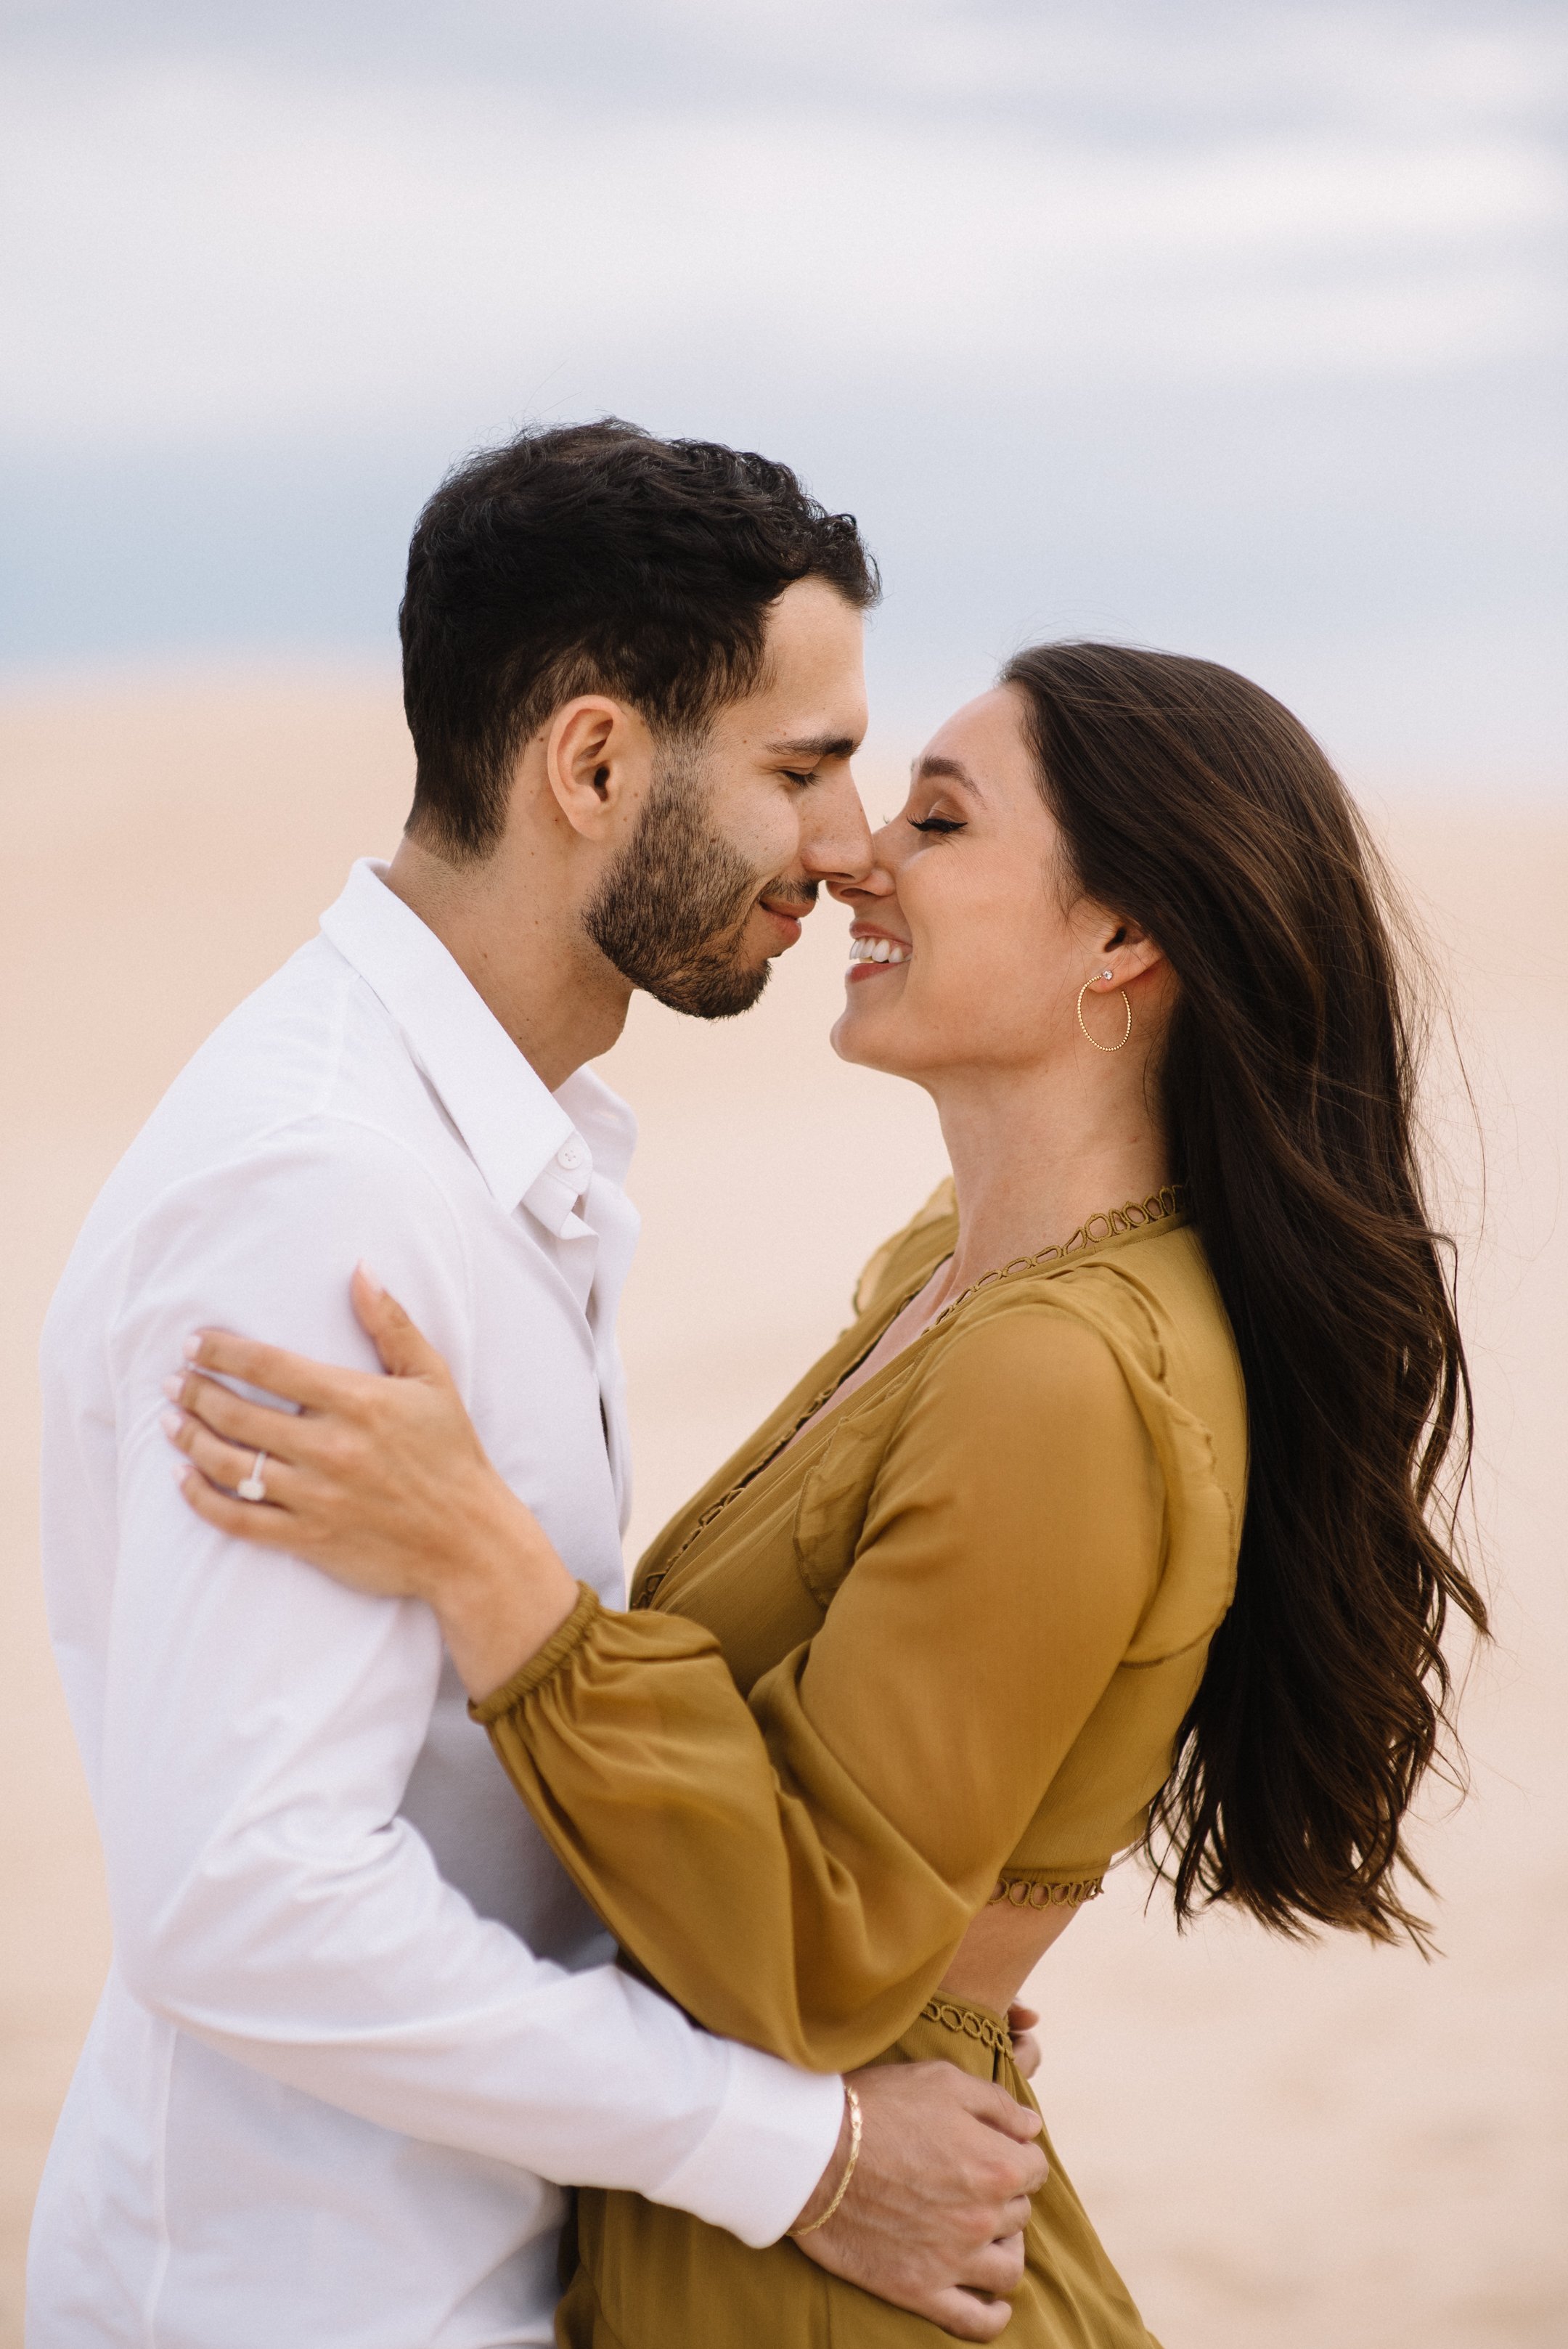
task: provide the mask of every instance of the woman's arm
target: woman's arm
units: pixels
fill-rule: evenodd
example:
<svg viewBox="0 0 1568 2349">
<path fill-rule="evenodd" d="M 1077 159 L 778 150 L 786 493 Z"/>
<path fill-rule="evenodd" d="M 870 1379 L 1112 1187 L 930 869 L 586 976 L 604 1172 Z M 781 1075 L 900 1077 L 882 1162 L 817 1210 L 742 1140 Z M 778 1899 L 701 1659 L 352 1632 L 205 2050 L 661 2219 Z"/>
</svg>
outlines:
<svg viewBox="0 0 1568 2349">
<path fill-rule="evenodd" d="M 1106 1340 L 1069 1316 L 1036 1310 L 991 1320 L 945 1347 L 905 1413 L 883 1461 L 854 1562 L 818 1632 L 740 1698 L 711 1634 L 673 1614 L 609 1615 L 587 1598 L 553 1642 L 476 1710 L 535 1819 L 595 1908 L 661 1985 L 711 2028 L 819 2066 L 861 2061 L 893 2042 L 932 1991 L 1127 1650 L 1158 1577 L 1164 1486 L 1136 1405 Z"/>
<path fill-rule="evenodd" d="M 649 1972 L 709 2027 L 825 2069 L 861 2061 L 890 2043 L 929 1992 L 1131 1640 L 1158 1569 L 1164 1489 L 1147 1431 L 1110 1346 L 1072 1315 L 1038 1307 L 989 1319 L 940 1349 L 888 1446 L 851 1572 L 817 1634 L 742 1699 L 710 1634 L 673 1614 L 608 1614 L 577 1587 L 486 1461 L 431 1351 L 385 1299 L 358 1300 L 395 1377 L 340 1392 L 332 1374 L 209 1339 L 201 1359 L 299 1401 L 306 1414 L 265 1509 L 192 1478 L 188 1496 L 202 1514 L 270 1518 L 266 1537 L 368 1588 L 412 1590 L 435 1604 L 471 1687 L 492 1689 L 477 1712 L 544 1832 L 599 1913 Z M 177 1439 L 210 1476 L 232 1485 L 251 1456 L 183 1423 Z M 199 1381 L 182 1397 L 255 1442 L 247 1405 Z"/>
</svg>

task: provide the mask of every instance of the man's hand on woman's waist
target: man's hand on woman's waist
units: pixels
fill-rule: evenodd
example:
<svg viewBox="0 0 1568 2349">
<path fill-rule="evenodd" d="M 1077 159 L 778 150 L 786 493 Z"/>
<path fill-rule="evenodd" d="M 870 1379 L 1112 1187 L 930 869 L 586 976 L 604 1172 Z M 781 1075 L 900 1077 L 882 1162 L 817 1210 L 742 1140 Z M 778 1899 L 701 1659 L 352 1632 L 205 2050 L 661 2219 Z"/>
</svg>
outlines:
<svg viewBox="0 0 1568 2349">
<path fill-rule="evenodd" d="M 862 2147 L 847 2192 L 831 2219 L 800 2240 L 799 2249 L 828 2271 L 932 2322 L 960 2339 L 986 2343 L 998 2337 L 1012 2315 L 1005 2297 L 1021 2282 L 1030 2199 L 1048 2176 L 1039 2116 L 996 2085 L 941 2062 L 876 2065 L 849 2075 L 863 2112 Z M 809 2227 L 815 2207 L 826 2208 L 840 2183 L 850 2149 L 846 2127 L 818 2188 L 796 2224 Z"/>
</svg>

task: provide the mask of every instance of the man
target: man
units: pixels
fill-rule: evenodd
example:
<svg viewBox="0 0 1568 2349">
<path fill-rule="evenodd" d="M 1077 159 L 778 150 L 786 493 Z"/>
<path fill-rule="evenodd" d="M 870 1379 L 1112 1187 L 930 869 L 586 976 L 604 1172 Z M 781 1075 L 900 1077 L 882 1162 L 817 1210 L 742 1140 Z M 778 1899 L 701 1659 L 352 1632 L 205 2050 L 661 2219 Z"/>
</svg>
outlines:
<svg viewBox="0 0 1568 2349">
<path fill-rule="evenodd" d="M 389 868 L 359 864 L 314 940 L 213 1036 L 155 1112 L 88 1217 L 46 1330 L 46 1564 L 55 1640 L 104 1837 L 116 1958 L 45 2174 L 30 2261 L 30 2349 L 418 2349 L 548 2340 L 564 2183 L 625 2185 L 763 2244 L 827 2208 L 846 2164 L 843 2087 L 706 2035 L 624 1971 L 495 1768 L 424 1610 L 361 1600 L 291 1562 L 267 1568 L 192 1518 L 170 1482 L 158 1423 L 162 1385 L 193 1326 L 216 1321 L 341 1360 L 369 1361 L 348 1301 L 348 1268 L 368 1257 L 445 1353 L 491 1454 L 580 1574 L 618 1604 L 628 1469 L 615 1313 L 636 1233 L 620 1185 L 633 1139 L 628 1113 L 582 1064 L 614 1042 L 636 987 L 708 1019 L 753 1003 L 826 878 L 863 870 L 869 843 L 848 767 L 865 724 L 859 635 L 876 576 L 850 519 L 823 513 L 782 466 L 609 423 L 535 434 L 468 464 L 436 493 L 415 533 L 401 623 L 417 791 L 407 835 Z M 1044 2168 L 1028 2119 L 1002 2094 L 940 2065 L 861 2075 L 865 2147 L 840 2210 L 803 2246 L 837 2271 L 978 2339 L 1007 2318 L 960 2286 L 1007 2287 L 1023 2203 Z"/>
</svg>

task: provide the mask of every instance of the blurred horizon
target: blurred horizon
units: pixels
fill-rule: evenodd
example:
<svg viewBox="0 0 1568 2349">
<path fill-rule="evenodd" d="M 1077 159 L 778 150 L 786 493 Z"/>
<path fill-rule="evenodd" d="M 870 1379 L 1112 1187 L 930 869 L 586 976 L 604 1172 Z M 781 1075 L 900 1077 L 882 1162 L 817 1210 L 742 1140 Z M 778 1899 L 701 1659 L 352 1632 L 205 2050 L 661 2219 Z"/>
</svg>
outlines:
<svg viewBox="0 0 1568 2349">
<path fill-rule="evenodd" d="M 11 324 L 0 379 L 0 477 L 10 517 L 0 612 L 0 678 L 9 686 L 262 665 L 389 665 L 406 539 L 422 501 L 457 456 L 530 422 L 617 411 L 660 431 L 724 439 L 786 458 L 826 502 L 860 515 L 888 591 L 869 636 L 874 714 L 907 745 L 1028 639 L 1081 633 L 1158 644 L 1231 662 L 1289 701 L 1345 765 L 1461 794 L 1560 789 L 1563 728 L 1563 152 L 1568 22 L 1540 0 L 1369 0 L 1363 6 L 1111 0 L 1087 21 L 1059 0 L 591 0 L 566 18 L 536 0 L 248 8 L 167 0 L 22 0 L 1 32 Z"/>
</svg>

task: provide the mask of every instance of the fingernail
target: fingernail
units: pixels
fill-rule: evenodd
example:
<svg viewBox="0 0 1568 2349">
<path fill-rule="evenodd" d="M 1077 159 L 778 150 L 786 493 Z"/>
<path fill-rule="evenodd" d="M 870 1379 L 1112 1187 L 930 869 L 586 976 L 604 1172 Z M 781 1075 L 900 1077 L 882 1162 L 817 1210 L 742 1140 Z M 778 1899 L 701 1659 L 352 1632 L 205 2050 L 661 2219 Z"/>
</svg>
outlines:
<svg viewBox="0 0 1568 2349">
<path fill-rule="evenodd" d="M 184 1381 L 179 1377 L 171 1376 L 161 1381 L 161 1392 L 172 1402 L 178 1402 L 182 1396 Z"/>
<path fill-rule="evenodd" d="M 183 1423 L 183 1416 L 179 1411 L 170 1410 L 160 1413 L 160 1424 L 164 1433 L 171 1438 L 178 1434 Z"/>
<path fill-rule="evenodd" d="M 184 1359 L 191 1362 L 196 1361 L 199 1355 L 202 1340 L 200 1333 L 192 1333 L 186 1337 L 182 1343 L 182 1351 Z"/>
<path fill-rule="evenodd" d="M 362 1280 L 374 1295 L 379 1297 L 386 1294 L 384 1285 L 370 1267 L 364 1259 L 360 1259 L 357 1268 Z"/>
<path fill-rule="evenodd" d="M 182 1458 L 177 1457 L 170 1464 L 173 1480 L 178 1487 L 183 1489 L 191 1471 L 188 1464 Z"/>
</svg>

